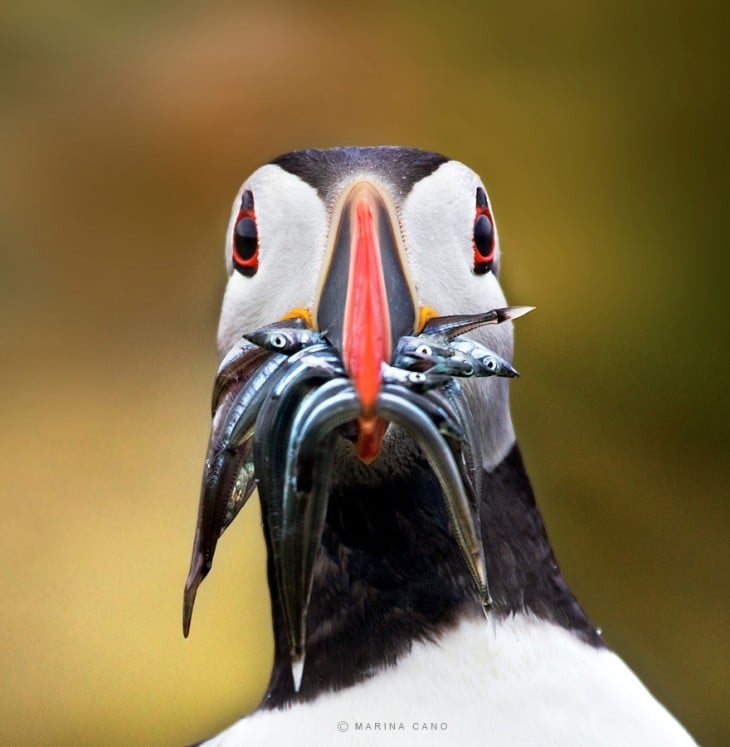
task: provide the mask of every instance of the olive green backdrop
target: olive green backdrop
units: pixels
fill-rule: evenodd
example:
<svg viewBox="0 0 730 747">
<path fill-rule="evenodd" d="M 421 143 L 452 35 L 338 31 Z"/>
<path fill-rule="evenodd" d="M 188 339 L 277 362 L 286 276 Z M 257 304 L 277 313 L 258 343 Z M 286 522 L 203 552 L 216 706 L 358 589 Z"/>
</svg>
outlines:
<svg viewBox="0 0 730 747">
<path fill-rule="evenodd" d="M 728 744 L 728 444 L 728 230 L 730 101 L 727 4 L 651 1 L 385 3 L 101 2 L 6 2 L 0 14 L 0 256 L 2 512 L 0 622 L 0 743 L 11 745 L 181 745 L 219 729 L 255 705 L 266 683 L 271 647 L 258 508 L 253 501 L 221 542 L 213 572 L 201 589 L 189 641 L 180 634 L 181 595 L 193 534 L 216 356 L 213 342 L 223 280 L 223 238 L 230 204 L 241 181 L 259 164 L 292 148 L 346 144 L 409 144 L 443 152 L 476 168 L 490 190 L 503 243 L 503 280 L 510 302 L 539 308 L 517 325 L 516 365 L 524 375 L 511 386 L 517 430 L 555 548 L 566 576 L 609 642 L 704 745 Z"/>
</svg>

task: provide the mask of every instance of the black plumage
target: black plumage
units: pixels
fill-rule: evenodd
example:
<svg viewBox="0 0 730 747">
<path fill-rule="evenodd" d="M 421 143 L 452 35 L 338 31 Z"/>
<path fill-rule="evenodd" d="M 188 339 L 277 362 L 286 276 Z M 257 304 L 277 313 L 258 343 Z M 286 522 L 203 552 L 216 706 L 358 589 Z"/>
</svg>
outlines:
<svg viewBox="0 0 730 747">
<path fill-rule="evenodd" d="M 409 652 L 414 640 L 434 640 L 464 617 L 481 616 L 481 608 L 450 530 L 437 480 L 418 450 L 402 443 L 398 458 L 401 468 L 396 475 L 389 468 L 365 467 L 348 458 L 336 468 L 322 544 L 317 560 L 308 620 L 307 662 L 300 692 L 294 693 L 286 636 L 271 562 L 269 568 L 275 640 L 275 659 L 271 680 L 260 707 L 273 708 L 316 697 L 320 692 L 351 686 Z M 595 648 L 605 646 L 560 574 L 518 448 L 516 444 L 495 471 L 484 473 L 482 497 L 482 531 L 495 613 L 499 619 L 524 611 L 568 629 Z"/>
</svg>

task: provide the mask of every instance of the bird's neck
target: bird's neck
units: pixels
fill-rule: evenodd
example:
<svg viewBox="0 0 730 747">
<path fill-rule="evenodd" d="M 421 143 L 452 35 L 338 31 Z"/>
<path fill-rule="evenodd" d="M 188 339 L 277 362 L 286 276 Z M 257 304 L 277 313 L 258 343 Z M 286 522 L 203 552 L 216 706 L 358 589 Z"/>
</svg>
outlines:
<svg viewBox="0 0 730 747">
<path fill-rule="evenodd" d="M 481 616 L 481 609 L 448 524 L 436 478 L 422 459 L 413 459 L 400 475 L 381 482 L 333 485 L 322 545 L 317 561 L 307 624 L 306 663 L 300 693 L 294 693 L 284 625 L 273 570 L 269 562 L 276 659 L 262 708 L 277 708 L 299 700 L 310 700 L 322 692 L 352 686 L 406 655 L 415 640 L 433 640 L 465 618 Z M 497 622 L 510 614 L 525 612 L 565 628 L 593 646 L 603 646 L 600 636 L 589 622 L 560 573 L 551 550 L 518 447 L 514 447 L 498 467 L 484 476 L 481 510 L 482 532 L 490 586 Z"/>
</svg>

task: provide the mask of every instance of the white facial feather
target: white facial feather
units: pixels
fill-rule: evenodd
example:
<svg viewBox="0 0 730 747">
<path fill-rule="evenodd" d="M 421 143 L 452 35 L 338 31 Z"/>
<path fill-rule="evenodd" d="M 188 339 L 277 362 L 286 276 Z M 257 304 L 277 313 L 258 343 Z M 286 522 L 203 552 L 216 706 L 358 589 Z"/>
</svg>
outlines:
<svg viewBox="0 0 730 747">
<path fill-rule="evenodd" d="M 478 313 L 506 306 L 507 302 L 495 274 L 491 272 L 481 275 L 474 275 L 472 239 L 475 215 L 476 188 L 483 186 L 477 174 L 460 162 L 450 161 L 441 166 L 432 174 L 416 184 L 401 208 L 401 219 L 405 243 L 420 304 L 434 307 L 439 315 Z M 463 385 L 480 430 L 483 463 L 486 470 L 492 470 L 501 462 L 514 444 L 515 436 L 509 408 L 508 381 L 500 378 L 464 380 Z M 489 326 L 468 334 L 511 362 L 513 351 L 513 332 L 511 322 Z M 499 263 L 499 240 L 495 222 L 494 227 L 496 248 L 495 265 Z"/>
<path fill-rule="evenodd" d="M 244 183 L 235 200 L 226 236 L 226 261 L 230 278 L 224 296 L 218 332 L 218 347 L 221 357 L 246 332 L 280 319 L 293 307 L 311 307 L 325 251 L 328 222 L 326 210 L 315 189 L 277 165 L 267 165 L 260 168 Z M 231 241 L 242 193 L 247 189 L 253 191 L 259 242 L 259 270 L 253 277 L 246 277 L 233 270 L 231 258 Z"/>
</svg>

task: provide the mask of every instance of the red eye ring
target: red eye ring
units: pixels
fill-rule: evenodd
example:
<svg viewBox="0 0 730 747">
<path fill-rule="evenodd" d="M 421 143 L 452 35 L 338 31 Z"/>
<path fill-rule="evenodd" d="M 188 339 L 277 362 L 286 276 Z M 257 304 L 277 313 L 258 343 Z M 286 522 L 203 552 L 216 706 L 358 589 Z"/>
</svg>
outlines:
<svg viewBox="0 0 730 747">
<path fill-rule="evenodd" d="M 496 252 L 496 245 L 493 219 L 484 190 L 480 186 L 477 190 L 476 199 L 476 210 L 473 233 L 473 250 L 474 266 L 473 270 L 475 274 L 484 274 L 491 271 Z"/>
<path fill-rule="evenodd" d="M 231 252 L 234 268 L 245 276 L 253 276 L 257 271 L 259 258 L 258 235 L 254 206 L 253 193 L 247 189 L 242 196 L 240 208 L 233 226 L 231 241 Z"/>
</svg>

